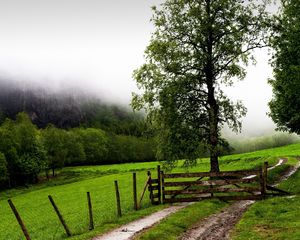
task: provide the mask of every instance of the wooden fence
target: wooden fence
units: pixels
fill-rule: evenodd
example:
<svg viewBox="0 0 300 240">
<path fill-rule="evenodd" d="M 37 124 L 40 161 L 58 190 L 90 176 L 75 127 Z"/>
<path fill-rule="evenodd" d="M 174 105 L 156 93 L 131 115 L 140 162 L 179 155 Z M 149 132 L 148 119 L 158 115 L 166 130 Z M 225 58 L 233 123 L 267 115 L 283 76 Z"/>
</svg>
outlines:
<svg viewBox="0 0 300 240">
<path fill-rule="evenodd" d="M 152 204 L 158 204 L 162 201 L 164 203 L 187 202 L 194 202 L 210 198 L 215 198 L 223 200 L 257 200 L 266 198 L 268 188 L 267 179 L 268 163 L 266 162 L 260 169 L 256 170 L 230 171 L 225 171 L 216 173 L 208 172 L 186 173 L 178 173 L 166 174 L 158 168 L 158 175 L 157 179 L 152 179 L 149 173 L 149 186 L 150 196 Z"/>
</svg>

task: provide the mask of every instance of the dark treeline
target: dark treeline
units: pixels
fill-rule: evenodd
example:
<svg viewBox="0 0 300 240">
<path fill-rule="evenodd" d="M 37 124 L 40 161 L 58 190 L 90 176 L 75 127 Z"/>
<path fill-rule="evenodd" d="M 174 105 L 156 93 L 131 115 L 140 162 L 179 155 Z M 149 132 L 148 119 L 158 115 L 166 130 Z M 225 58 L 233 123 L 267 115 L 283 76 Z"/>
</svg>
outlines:
<svg viewBox="0 0 300 240">
<path fill-rule="evenodd" d="M 55 175 L 55 170 L 65 166 L 109 164 L 131 162 L 142 162 L 155 160 L 155 149 L 153 140 L 130 135 L 120 135 L 97 128 L 84 128 L 60 129 L 50 124 L 46 128 L 40 129 L 33 124 L 29 116 L 25 113 L 20 113 L 16 115 L 16 120 L 6 119 L 0 127 L 0 184 L 1 188 L 13 187 L 30 183 L 36 183 L 40 174 L 45 172 L 47 177 L 51 175 Z"/>
<path fill-rule="evenodd" d="M 108 104 L 95 97 L 88 96 L 75 90 L 71 91 L 55 92 L 48 91 L 44 88 L 40 87 L 19 86 L 15 83 L 11 83 L 7 81 L 0 81 L 0 124 L 5 118 L 16 119 L 18 112 L 26 112 L 34 124 L 40 128 L 44 128 L 51 124 L 59 128 L 67 129 L 82 126 L 86 127 L 99 128 L 117 134 L 141 136 L 145 127 L 142 114 L 134 113 L 125 107 L 122 107 L 118 105 Z"/>
</svg>

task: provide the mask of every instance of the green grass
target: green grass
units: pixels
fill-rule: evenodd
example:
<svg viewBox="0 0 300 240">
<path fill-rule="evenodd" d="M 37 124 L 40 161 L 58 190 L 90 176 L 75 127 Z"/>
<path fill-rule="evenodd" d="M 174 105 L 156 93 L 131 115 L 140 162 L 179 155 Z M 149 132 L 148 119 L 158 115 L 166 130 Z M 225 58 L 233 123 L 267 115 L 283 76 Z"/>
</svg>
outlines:
<svg viewBox="0 0 300 240">
<path fill-rule="evenodd" d="M 258 202 L 253 205 L 243 217 L 239 224 L 235 228 L 232 234 L 232 239 L 237 240 L 263 240 L 267 239 L 278 240 L 291 240 L 300 239 L 300 220 L 299 216 L 300 208 L 300 172 L 299 170 L 287 180 L 282 182 L 279 186 L 279 188 L 297 195 L 292 196 L 277 197 Z"/>
<path fill-rule="evenodd" d="M 72 233 L 77 235 L 71 239 L 86 239 L 132 220 L 148 214 L 166 206 L 150 206 L 148 194 L 143 203 L 143 209 L 137 212 L 133 211 L 132 206 L 132 172 L 136 170 L 138 179 L 138 189 L 140 194 L 146 179 L 146 170 L 155 168 L 158 162 L 151 162 L 149 163 L 139 163 L 99 166 L 77 167 L 64 168 L 60 173 L 59 177 L 48 182 L 26 188 L 16 189 L 5 191 L 0 193 L 0 239 L 22 239 L 22 233 L 7 203 L 7 199 L 11 197 L 24 221 L 32 238 L 45 240 L 50 239 L 56 240 L 66 238 L 65 234 L 49 202 L 47 196 L 51 194 L 64 216 L 67 223 L 70 227 Z M 295 144 L 289 146 L 266 150 L 250 153 L 227 156 L 220 159 L 220 166 L 221 170 L 251 169 L 259 167 L 266 160 L 272 165 L 277 163 L 278 157 L 289 156 L 300 156 L 300 144 Z M 88 220 L 86 194 L 87 191 L 91 192 L 92 197 L 96 230 L 88 232 Z M 121 201 L 123 212 L 123 218 L 116 218 L 116 211 L 114 189 L 114 180 L 118 180 L 121 194 Z M 209 171 L 209 159 L 200 159 L 194 168 L 189 169 L 189 171 Z M 178 167 L 172 172 L 181 172 L 185 170 Z M 181 160 L 178 165 L 182 165 Z M 199 203 L 199 208 L 201 208 L 201 203 Z"/>
<path fill-rule="evenodd" d="M 157 225 L 151 228 L 151 230 L 141 234 L 135 239 L 140 240 L 155 240 L 159 239 L 170 240 L 174 240 L 178 239 L 178 236 L 182 234 L 186 230 L 201 219 L 202 219 L 220 210 L 229 204 L 216 200 L 206 200 L 191 205 L 173 214 L 167 218 L 163 220 Z"/>
</svg>

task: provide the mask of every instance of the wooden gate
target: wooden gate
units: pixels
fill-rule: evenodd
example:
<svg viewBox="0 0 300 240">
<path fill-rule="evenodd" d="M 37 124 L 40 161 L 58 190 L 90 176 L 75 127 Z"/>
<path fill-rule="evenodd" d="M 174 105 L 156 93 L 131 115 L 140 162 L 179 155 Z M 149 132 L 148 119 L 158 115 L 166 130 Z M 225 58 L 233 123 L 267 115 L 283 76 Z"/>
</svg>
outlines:
<svg viewBox="0 0 300 240">
<path fill-rule="evenodd" d="M 160 165 L 157 169 L 157 179 L 151 178 L 150 170 L 148 173 L 148 188 L 150 192 L 151 204 L 184 202 L 193 202 L 208 199 L 216 198 L 222 200 L 257 200 L 264 199 L 268 195 L 288 194 L 290 193 L 268 185 L 267 184 L 268 164 L 266 161 L 261 168 L 257 170 L 225 171 L 216 173 L 208 172 L 184 173 L 178 173 L 166 174 L 162 171 L 160 171 Z M 273 193 L 267 193 L 267 189 L 273 192 Z"/>
<path fill-rule="evenodd" d="M 192 173 L 184 173 L 166 174 L 162 173 L 162 199 L 163 203 L 186 202 L 194 202 L 209 198 L 217 198 L 223 200 L 242 200 L 251 199 L 251 200 L 264 198 L 266 193 L 266 175 L 262 169 L 261 170 L 231 171 L 215 173 L 206 172 Z"/>
</svg>

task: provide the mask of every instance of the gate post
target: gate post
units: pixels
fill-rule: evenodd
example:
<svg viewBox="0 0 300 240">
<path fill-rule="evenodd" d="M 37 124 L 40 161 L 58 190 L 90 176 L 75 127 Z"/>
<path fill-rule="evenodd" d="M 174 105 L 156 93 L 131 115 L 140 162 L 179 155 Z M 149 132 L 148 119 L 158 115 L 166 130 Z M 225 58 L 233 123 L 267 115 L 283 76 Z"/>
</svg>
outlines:
<svg viewBox="0 0 300 240">
<path fill-rule="evenodd" d="M 164 188 L 165 190 L 164 183 L 164 173 L 162 170 L 160 175 L 161 177 L 161 184 L 162 198 L 162 203 L 165 203 L 165 199 Z"/>
<path fill-rule="evenodd" d="M 158 186 L 158 204 L 161 204 L 161 178 L 160 173 L 161 175 L 160 166 L 159 164 L 157 167 L 157 174 L 158 184 L 157 182 Z"/>
</svg>

